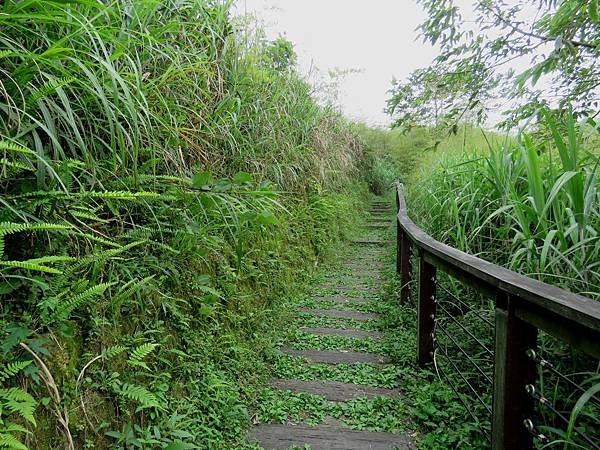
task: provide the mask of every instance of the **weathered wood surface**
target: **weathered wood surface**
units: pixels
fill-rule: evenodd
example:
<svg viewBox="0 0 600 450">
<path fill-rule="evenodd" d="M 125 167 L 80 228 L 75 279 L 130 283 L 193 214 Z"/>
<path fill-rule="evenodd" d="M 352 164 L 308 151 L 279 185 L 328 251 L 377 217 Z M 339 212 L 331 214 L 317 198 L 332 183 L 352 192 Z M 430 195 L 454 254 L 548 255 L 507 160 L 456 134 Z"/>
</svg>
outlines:
<svg viewBox="0 0 600 450">
<path fill-rule="evenodd" d="M 346 310 L 329 309 L 309 308 L 300 308 L 299 311 L 303 313 L 310 314 L 316 316 L 336 318 L 343 318 L 359 320 L 372 320 L 380 318 L 380 315 L 375 313 L 367 313 L 358 311 Z"/>
<path fill-rule="evenodd" d="M 386 229 L 392 226 L 392 223 L 385 223 L 375 222 L 371 222 L 364 225 L 368 228 L 377 229 Z"/>
<path fill-rule="evenodd" d="M 384 245 L 388 245 L 394 243 L 394 241 L 387 240 L 371 239 L 362 239 L 358 240 L 355 240 L 351 242 L 358 245 L 379 245 L 383 246 Z"/>
<path fill-rule="evenodd" d="M 301 424 L 264 424 L 254 427 L 249 434 L 249 441 L 258 443 L 265 449 L 288 449 L 292 447 L 304 448 L 309 445 L 313 450 L 416 449 L 409 435 L 352 430 L 339 421 L 327 420 L 324 424 L 317 426 Z M 336 294 L 313 296 L 312 300 L 334 302 L 338 305 L 367 304 L 379 301 L 377 295 L 362 295 L 380 292 L 380 272 L 384 266 L 382 246 L 390 242 L 373 237 L 374 232 L 352 243 L 359 253 L 352 261 L 345 262 L 334 275 L 316 288 L 333 290 Z M 344 402 L 356 399 L 400 395 L 400 389 L 387 389 L 335 381 L 321 380 L 273 379 L 270 387 L 280 390 L 317 395 L 333 402 Z M 285 347 L 280 349 L 285 354 L 306 359 L 308 363 L 345 364 L 366 363 L 382 365 L 392 362 L 387 356 L 341 349 L 333 350 L 298 350 Z M 304 327 L 300 331 L 320 336 L 338 336 L 356 339 L 383 339 L 383 333 L 352 328 Z M 299 308 L 300 313 L 336 319 L 373 320 L 380 318 L 378 314 L 347 309 Z M 388 205 L 384 207 L 375 207 L 373 213 L 389 214 Z M 383 219 L 379 219 L 376 223 L 379 228 Z"/>
<path fill-rule="evenodd" d="M 277 389 L 291 391 L 296 393 L 303 392 L 322 396 L 331 401 L 338 402 L 348 401 L 359 398 L 370 398 L 384 396 L 397 396 L 401 393 L 398 389 L 389 389 L 332 381 L 311 381 L 275 379 L 271 381 L 271 386 Z"/>
<path fill-rule="evenodd" d="M 369 331 L 357 329 L 349 329 L 327 328 L 315 328 L 303 327 L 301 331 L 317 335 L 328 336 L 339 336 L 353 338 L 362 338 L 381 339 L 384 337 L 383 333 L 374 331 Z"/>
<path fill-rule="evenodd" d="M 304 358 L 310 362 L 333 364 L 339 364 L 344 363 L 348 364 L 357 363 L 386 364 L 391 361 L 388 357 L 371 353 L 351 351 L 329 350 L 296 350 L 285 347 L 280 350 L 286 354 L 293 356 Z"/>
<path fill-rule="evenodd" d="M 308 444 L 312 450 L 392 450 L 396 448 L 400 450 L 417 449 L 409 436 L 389 433 L 361 431 L 348 429 L 343 427 L 322 425 L 318 426 L 266 424 L 255 427 L 251 432 L 249 437 L 250 441 L 258 443 L 267 450 L 286 450 L 294 446 L 302 448 Z"/>
<path fill-rule="evenodd" d="M 347 286 L 349 285 L 343 285 L 335 283 L 323 283 L 316 286 L 319 289 L 329 290 L 337 292 L 358 292 L 377 293 L 378 291 L 371 287 L 363 285 L 358 284 Z"/>
<path fill-rule="evenodd" d="M 341 304 L 363 304 L 371 302 L 371 300 L 360 297 L 352 297 L 341 295 L 331 295 L 329 296 L 316 296 L 312 297 L 313 300 L 318 301 L 330 301 Z"/>
</svg>

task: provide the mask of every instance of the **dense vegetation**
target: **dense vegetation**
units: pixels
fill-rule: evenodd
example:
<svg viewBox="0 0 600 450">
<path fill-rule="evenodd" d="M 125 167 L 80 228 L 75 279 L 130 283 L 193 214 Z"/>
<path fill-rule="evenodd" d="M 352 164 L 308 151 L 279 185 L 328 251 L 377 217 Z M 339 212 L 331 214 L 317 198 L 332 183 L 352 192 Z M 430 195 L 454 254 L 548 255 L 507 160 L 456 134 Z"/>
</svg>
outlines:
<svg viewBox="0 0 600 450">
<path fill-rule="evenodd" d="M 334 111 L 318 106 L 309 94 L 311 88 L 295 73 L 293 47 L 286 41 L 264 42 L 230 19 L 227 4 L 212 0 L 91 2 L 87 1 L 5 1 L 0 8 L 0 139 L 2 182 L 0 204 L 0 381 L 0 448 L 213 448 L 237 445 L 250 418 L 246 406 L 264 376 L 264 352 L 271 347 L 279 300 L 295 291 L 295 283 L 321 259 L 328 244 L 340 237 L 363 189 L 355 176 L 363 154 L 355 135 Z"/>
<path fill-rule="evenodd" d="M 167 448 L 243 448 L 253 406 L 270 371 L 320 376 L 388 387 L 402 374 L 408 402 L 377 406 L 389 431 L 417 429 L 423 448 L 484 448 L 486 419 L 474 422 L 439 375 L 414 370 L 414 305 L 397 305 L 397 281 L 388 273 L 385 298 L 377 311 L 387 313 L 385 328 L 394 338 L 384 344 L 397 363 L 381 373 L 361 368 L 308 367 L 271 351 L 281 336 L 289 298 L 297 304 L 304 280 L 328 255 L 328 249 L 351 229 L 366 191 L 384 195 L 398 178 L 407 184 L 411 216 L 437 239 L 528 275 L 598 299 L 600 288 L 600 211 L 598 125 L 592 118 L 597 111 L 598 2 L 594 0 L 535 1 L 536 21 L 511 25 L 502 1 L 476 1 L 476 20 L 464 20 L 452 1 L 421 0 L 429 16 L 421 29 L 424 39 L 441 46 L 441 54 L 431 67 L 416 71 L 407 82 L 394 82 L 388 108 L 398 129 L 390 131 L 349 124 L 334 109 L 315 102 L 307 83 L 296 73 L 293 45 L 282 38 L 269 42 L 230 15 L 230 3 L 217 0 L 116 0 L 108 3 L 85 0 L 5 0 L 0 8 L 0 448 Z M 589 432 L 597 432 L 598 407 L 588 401 L 598 390 L 598 365 L 542 335 L 542 348 L 561 370 L 572 371 L 591 393 L 572 419 Z M 505 117 L 506 137 L 478 128 L 487 116 L 490 96 L 509 93 L 518 104 Z M 264 415 L 304 414 L 301 397 L 269 395 L 257 412 Z M 497 71 L 513 59 L 541 53 L 551 41 L 556 47 L 521 76 Z M 369 423 L 376 402 L 356 402 L 355 426 L 380 429 L 382 423 Z M 568 416 L 579 399 L 557 384 L 552 399 Z M 328 405 L 309 412 L 319 419 L 342 412 Z M 543 431 L 560 443 L 573 437 L 549 426 Z M 535 90 L 535 81 L 554 76 L 547 90 Z M 518 16 L 528 3 L 516 0 L 509 10 Z M 288 339 L 301 347 L 307 337 L 297 333 Z M 527 117 L 527 132 L 511 128 Z M 467 22 L 485 31 L 478 40 Z M 479 336 L 490 346 L 493 336 Z M 491 312 L 488 302 L 479 313 Z"/>
</svg>

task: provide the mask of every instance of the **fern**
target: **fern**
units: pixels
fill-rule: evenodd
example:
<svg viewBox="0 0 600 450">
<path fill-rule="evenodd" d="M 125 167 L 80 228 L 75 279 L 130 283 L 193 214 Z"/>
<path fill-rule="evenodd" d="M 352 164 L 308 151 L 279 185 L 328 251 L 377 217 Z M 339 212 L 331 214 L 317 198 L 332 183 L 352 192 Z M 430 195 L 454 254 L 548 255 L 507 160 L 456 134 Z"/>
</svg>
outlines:
<svg viewBox="0 0 600 450">
<path fill-rule="evenodd" d="M 0 151 L 10 152 L 17 153 L 30 156 L 37 156 L 35 152 L 23 146 L 13 142 L 2 140 L 0 140 Z"/>
<path fill-rule="evenodd" d="M 137 246 L 148 243 L 144 240 L 142 241 L 137 241 L 117 248 L 113 248 L 94 253 L 85 257 L 81 258 L 75 263 L 65 269 L 63 277 L 59 281 L 58 285 L 63 286 L 70 282 L 70 276 L 78 270 L 90 263 L 99 263 L 115 257 Z"/>
<path fill-rule="evenodd" d="M 120 191 L 105 191 L 101 192 L 93 191 L 88 192 L 77 193 L 73 195 L 75 196 L 85 198 L 105 199 L 110 200 L 136 200 L 140 198 L 159 198 L 163 196 L 159 193 L 142 191 L 138 192 Z"/>
<path fill-rule="evenodd" d="M 15 415 L 30 423 L 35 426 L 36 422 L 34 415 L 37 404 L 36 400 L 28 393 L 21 389 L 16 387 L 0 389 L 0 448 L 19 449 L 28 449 L 18 438 L 18 434 L 29 433 L 23 426 L 6 420 L 11 416 Z M 17 375 L 31 364 L 31 361 L 21 361 L 8 364 L 0 369 L 0 382 L 3 386 L 7 380 Z"/>
<path fill-rule="evenodd" d="M 85 238 L 91 241 L 97 242 L 97 243 L 101 244 L 115 248 L 119 248 L 123 247 L 119 244 L 113 241 L 97 236 L 93 235 L 89 233 L 79 232 L 74 232 L 73 234 L 79 237 Z"/>
<path fill-rule="evenodd" d="M 109 221 L 105 219 L 103 219 L 92 213 L 87 212 L 85 211 L 75 210 L 71 210 L 70 213 L 73 216 L 79 219 L 84 219 L 88 220 L 92 222 L 103 223 L 108 223 Z"/>
<path fill-rule="evenodd" d="M 142 367 L 147 370 L 151 370 L 149 368 L 143 360 L 145 358 L 157 348 L 159 344 L 151 343 L 146 343 L 137 347 L 132 351 L 127 363 L 132 366 Z"/>
<path fill-rule="evenodd" d="M 0 165 L 4 166 L 4 167 L 13 169 L 17 171 L 21 170 L 34 171 L 36 169 L 30 166 L 16 161 L 12 161 L 5 158 L 0 158 Z"/>
<path fill-rule="evenodd" d="M 107 348 L 103 351 L 103 354 L 106 359 L 110 359 L 126 351 L 126 347 L 124 346 L 115 345 Z"/>
<path fill-rule="evenodd" d="M 39 264 L 28 262 L 30 261 L 0 261 L 0 266 L 11 268 L 18 268 L 26 270 L 55 274 L 59 274 L 63 273 L 60 270 L 50 267 Z"/>
<path fill-rule="evenodd" d="M 60 78 L 57 78 L 46 81 L 43 85 L 36 89 L 32 91 L 26 102 L 29 107 L 30 107 L 36 103 L 41 99 L 51 94 L 59 89 L 72 83 L 76 79 L 73 77 L 64 77 Z"/>
<path fill-rule="evenodd" d="M 3 431 L 5 432 L 9 432 L 30 433 L 30 431 L 26 428 L 21 425 L 14 423 L 9 422 L 7 423 L 6 423 L 4 428 Z"/>
<path fill-rule="evenodd" d="M 120 386 L 116 385 L 114 386 L 116 393 L 123 398 L 137 402 L 145 408 L 161 408 L 157 396 L 143 387 L 127 383 L 124 383 Z"/>
<path fill-rule="evenodd" d="M 0 426 L 0 448 L 5 448 L 17 450 L 28 450 L 28 448 L 17 439 L 14 435 L 7 433 L 2 432 L 4 429 L 4 427 Z"/>
<path fill-rule="evenodd" d="M 0 222 L 0 258 L 4 253 L 4 236 L 20 232 L 29 231 L 61 231 L 68 230 L 72 228 L 70 225 L 47 223 L 34 223 L 30 224 L 26 223 Z"/>
<path fill-rule="evenodd" d="M 3 382 L 10 378 L 15 376 L 30 365 L 32 361 L 20 361 L 16 362 L 7 364 L 4 368 L 0 369 L 0 382 Z"/>
<path fill-rule="evenodd" d="M 44 264 L 62 262 L 68 262 L 75 261 L 77 258 L 66 256 L 52 255 L 50 256 L 46 256 L 38 258 L 35 258 L 27 260 L 28 263 L 39 264 Z"/>
<path fill-rule="evenodd" d="M 61 198 L 102 199 L 107 200 L 121 200 L 132 201 L 144 198 L 154 199 L 159 198 L 166 200 L 170 200 L 174 197 L 154 192 L 144 191 L 130 192 L 132 191 L 93 191 L 75 192 L 73 193 L 61 191 L 49 191 L 34 191 L 14 196 L 15 199 L 26 198 L 50 198 L 54 199 Z"/>
<path fill-rule="evenodd" d="M 150 281 L 155 278 L 155 275 L 151 275 L 142 279 L 135 279 L 131 280 L 121 287 L 119 291 L 113 299 L 113 302 L 117 303 L 125 299 L 129 298 L 135 293 L 139 290 Z"/>
<path fill-rule="evenodd" d="M 22 417 L 34 425 L 36 424 L 33 414 L 37 405 L 35 399 L 28 393 L 18 388 L 11 388 L 7 389 L 0 389 L 0 398 L 2 400 L 2 408 L 7 409 L 11 412 L 16 414 Z"/>
<path fill-rule="evenodd" d="M 49 305 L 54 311 L 50 318 L 51 321 L 65 320 L 69 318 L 72 312 L 86 302 L 93 298 L 101 295 L 110 287 L 117 283 L 112 282 L 110 283 L 102 283 L 89 288 L 65 301 L 60 301 L 60 297 L 64 296 L 64 293 L 50 300 Z"/>
</svg>

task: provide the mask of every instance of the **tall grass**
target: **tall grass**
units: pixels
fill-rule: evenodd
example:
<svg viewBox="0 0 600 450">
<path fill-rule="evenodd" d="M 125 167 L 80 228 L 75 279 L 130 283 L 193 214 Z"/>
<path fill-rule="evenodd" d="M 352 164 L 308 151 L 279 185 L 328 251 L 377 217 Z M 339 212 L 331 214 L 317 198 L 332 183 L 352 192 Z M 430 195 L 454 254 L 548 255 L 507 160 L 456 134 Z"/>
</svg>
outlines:
<svg viewBox="0 0 600 450">
<path fill-rule="evenodd" d="M 487 148 L 489 142 L 502 142 L 500 136 L 466 124 L 457 128 L 456 133 L 449 134 L 445 132 L 441 135 L 439 130 L 424 126 L 414 127 L 409 131 L 389 130 L 371 128 L 359 123 L 356 128 L 364 143 L 366 154 L 364 171 L 371 188 L 374 192 L 381 193 L 389 189 L 399 180 L 405 183 L 410 183 L 411 178 L 417 169 L 437 160 L 442 155 L 458 152 L 464 152 L 467 148 L 471 150 Z"/>
<path fill-rule="evenodd" d="M 487 150 L 480 148 L 457 149 L 443 152 L 427 160 L 413 173 L 409 187 L 409 206 L 411 214 L 419 224 L 436 238 L 462 250 L 529 276 L 600 300 L 600 202 L 598 164 L 598 150 L 591 145 L 598 138 L 597 130 L 590 130 L 585 123 L 577 123 L 570 113 L 561 121 L 551 112 L 545 110 L 542 122 L 534 134 L 523 134 L 516 140 L 492 143 Z M 562 372 L 562 379 L 540 365 L 536 387 L 554 408 L 571 419 L 568 426 L 556 420 L 556 416 L 542 406 L 536 414 L 536 428 L 549 438 L 549 444 L 543 448 L 587 448 L 585 443 L 573 430 L 574 424 L 593 439 L 598 440 L 598 404 L 589 401 L 598 389 L 598 361 L 574 350 L 563 342 L 540 332 L 538 353 L 553 369 Z M 463 326 L 470 327 L 472 333 L 492 345 L 489 335 L 477 330 L 478 322 L 464 316 Z M 580 383 L 587 392 L 581 393 L 570 383 Z M 471 363 L 465 365 L 460 368 L 468 372 Z M 456 294 L 461 297 L 464 292 L 457 290 Z M 483 313 L 492 313 L 486 307 Z"/>
<path fill-rule="evenodd" d="M 206 448 L 239 447 L 249 420 L 247 407 L 265 370 L 262 357 L 274 343 L 281 298 L 291 294 L 303 271 L 319 261 L 327 245 L 342 236 L 362 187 L 357 166 L 362 156 L 361 144 L 342 118 L 311 99 L 309 86 L 296 74 L 290 53 L 275 51 L 282 41 L 266 42 L 229 18 L 229 2 L 210 0 L 8 1 L 0 5 L 0 163 L 2 196 L 0 200 L 0 382 L 0 446 L 43 448 Z"/>
<path fill-rule="evenodd" d="M 600 246 L 599 233 L 598 156 L 586 149 L 583 132 L 571 116 L 565 125 L 565 138 L 551 113 L 547 113 L 545 125 L 552 136 L 552 141 L 538 140 L 524 134 L 517 143 L 495 144 L 487 151 L 448 152 L 423 167 L 415 175 L 410 189 L 411 211 L 422 225 L 436 237 L 469 252 L 528 275 L 594 297 L 600 292 L 600 275 L 598 261 Z"/>
</svg>

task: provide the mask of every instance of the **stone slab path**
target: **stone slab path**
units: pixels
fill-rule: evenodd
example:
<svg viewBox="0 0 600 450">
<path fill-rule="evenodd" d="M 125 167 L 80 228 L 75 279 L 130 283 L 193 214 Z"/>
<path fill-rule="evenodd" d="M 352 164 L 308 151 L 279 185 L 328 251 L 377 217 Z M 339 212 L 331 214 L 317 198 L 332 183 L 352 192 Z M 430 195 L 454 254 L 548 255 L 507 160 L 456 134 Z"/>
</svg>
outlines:
<svg viewBox="0 0 600 450">
<path fill-rule="evenodd" d="M 301 326 L 298 331 L 313 338 L 320 348 L 307 349 L 310 345 L 295 349 L 293 345 L 281 347 L 281 352 L 288 357 L 299 358 L 307 364 L 345 365 L 366 364 L 376 367 L 384 367 L 392 361 L 386 355 L 356 350 L 358 345 L 370 342 L 380 343 L 385 337 L 383 333 L 365 325 L 381 321 L 382 315 L 372 311 L 381 292 L 381 272 L 385 265 L 384 255 L 389 242 L 389 235 L 385 235 L 393 223 L 393 208 L 382 200 L 372 204 L 363 237 L 350 243 L 355 252 L 355 257 L 345 261 L 328 276 L 328 280 L 317 285 L 309 307 L 298 307 L 299 318 L 309 317 L 316 322 L 326 319 L 327 325 Z M 268 423 L 258 424 L 249 431 L 248 440 L 267 450 L 296 448 L 318 450 L 371 450 L 415 449 L 415 444 L 409 434 L 352 429 L 340 421 L 330 419 L 318 425 L 306 423 Z M 270 388 L 276 391 L 310 395 L 342 405 L 365 399 L 390 398 L 401 398 L 401 390 L 397 388 L 387 388 L 328 380 L 273 379 Z M 325 340 L 326 348 L 321 347 L 319 339 Z M 346 348 L 332 346 L 332 342 Z M 327 304 L 334 307 L 318 306 Z"/>
</svg>

